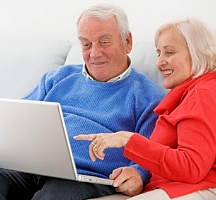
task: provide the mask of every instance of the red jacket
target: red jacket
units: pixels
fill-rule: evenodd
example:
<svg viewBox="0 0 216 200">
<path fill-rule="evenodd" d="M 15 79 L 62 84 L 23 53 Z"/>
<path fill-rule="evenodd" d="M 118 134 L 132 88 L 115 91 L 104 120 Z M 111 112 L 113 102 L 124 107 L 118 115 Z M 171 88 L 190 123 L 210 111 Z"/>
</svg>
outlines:
<svg viewBox="0 0 216 200">
<path fill-rule="evenodd" d="M 156 126 L 149 140 L 138 134 L 134 134 L 129 141 L 125 148 L 124 153 L 126 157 L 139 164 L 144 168 L 152 172 L 152 177 L 146 187 L 145 191 L 157 188 L 162 188 L 168 193 L 171 198 L 183 195 L 211 187 L 216 187 L 216 72 L 204 74 L 200 77 L 193 79 L 189 79 L 169 92 L 167 95 L 155 109 L 155 111 L 159 116 Z"/>
</svg>

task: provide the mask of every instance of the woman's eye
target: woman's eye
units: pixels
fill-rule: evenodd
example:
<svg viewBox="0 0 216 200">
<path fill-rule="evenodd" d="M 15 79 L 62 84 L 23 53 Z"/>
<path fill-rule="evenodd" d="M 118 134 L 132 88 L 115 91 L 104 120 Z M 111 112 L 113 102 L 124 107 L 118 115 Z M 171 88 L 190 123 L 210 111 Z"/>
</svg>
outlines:
<svg viewBox="0 0 216 200">
<path fill-rule="evenodd" d="M 175 53 L 172 51 L 166 51 L 166 55 L 171 55 Z"/>
</svg>

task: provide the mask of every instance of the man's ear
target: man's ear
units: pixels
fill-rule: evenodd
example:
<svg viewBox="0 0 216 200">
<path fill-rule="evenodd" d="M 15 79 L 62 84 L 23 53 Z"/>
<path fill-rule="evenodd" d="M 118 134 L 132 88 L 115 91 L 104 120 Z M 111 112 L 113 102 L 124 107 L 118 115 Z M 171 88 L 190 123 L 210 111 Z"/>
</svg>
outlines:
<svg viewBox="0 0 216 200">
<path fill-rule="evenodd" d="M 126 40 L 126 53 L 129 54 L 131 52 L 132 48 L 132 44 L 133 44 L 132 40 L 132 36 L 131 32 L 130 32 L 127 37 Z"/>
</svg>

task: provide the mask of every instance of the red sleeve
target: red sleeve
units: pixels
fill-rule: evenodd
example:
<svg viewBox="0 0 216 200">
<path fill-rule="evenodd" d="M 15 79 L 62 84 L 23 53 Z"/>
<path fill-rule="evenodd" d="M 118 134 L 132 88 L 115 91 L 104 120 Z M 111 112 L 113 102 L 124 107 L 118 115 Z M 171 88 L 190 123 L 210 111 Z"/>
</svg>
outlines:
<svg viewBox="0 0 216 200">
<path fill-rule="evenodd" d="M 160 141 L 160 129 L 166 129 L 163 122 L 163 127 L 157 127 L 157 132 L 153 132 L 153 137 L 149 140 L 137 134 L 134 134 L 126 146 L 124 153 L 126 157 L 132 160 L 148 170 L 170 180 L 194 183 L 198 182 L 205 177 L 214 164 L 216 155 L 216 150 L 215 146 L 216 142 L 216 123 L 214 122 L 216 110 L 215 96 L 214 98 L 205 93 L 207 91 L 199 91 L 199 94 L 193 94 L 173 113 L 173 116 L 165 116 L 167 122 L 175 127 L 175 131 L 177 143 L 176 148 L 161 144 Z M 169 133 L 169 137 L 172 137 L 172 133 Z M 210 109 L 209 105 L 214 105 Z"/>
</svg>

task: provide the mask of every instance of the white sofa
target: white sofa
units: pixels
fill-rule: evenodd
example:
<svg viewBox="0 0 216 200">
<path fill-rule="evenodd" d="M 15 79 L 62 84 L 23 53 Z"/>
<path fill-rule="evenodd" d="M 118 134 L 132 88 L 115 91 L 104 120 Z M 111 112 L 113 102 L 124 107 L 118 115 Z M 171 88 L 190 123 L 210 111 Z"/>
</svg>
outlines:
<svg viewBox="0 0 216 200">
<path fill-rule="evenodd" d="M 43 73 L 49 70 L 65 64 L 73 64 L 82 63 L 82 58 L 80 48 L 80 44 L 77 42 L 73 42 L 66 40 L 46 40 L 40 39 L 26 38 L 22 39 L 2 40 L 0 47 L 0 72 L 1 76 L 0 81 L 0 98 L 20 98 L 34 86 L 39 80 Z M 132 62 L 132 66 L 136 68 L 147 75 L 159 84 L 161 83 L 161 77 L 155 66 L 156 55 L 154 51 L 154 44 L 142 41 L 134 41 L 134 48 L 130 55 Z M 107 200 L 111 199 L 114 200 L 116 199 L 120 200 L 127 199 L 128 196 L 118 194 L 99 198 L 96 199 Z"/>
<path fill-rule="evenodd" d="M 0 41 L 0 72 L 1 76 L 0 81 L 0 98 L 20 98 L 34 86 L 38 82 L 40 78 L 43 73 L 49 70 L 65 64 L 73 64 L 82 63 L 82 58 L 79 43 L 66 40 L 56 40 L 50 39 L 50 40 L 38 38 L 18 38 L 6 39 L 2 38 Z M 132 66 L 151 77 L 155 81 L 160 84 L 161 77 L 155 66 L 155 62 L 156 56 L 154 51 L 154 47 L 153 43 L 141 41 L 134 41 L 134 47 L 130 55 L 132 62 Z"/>
</svg>

